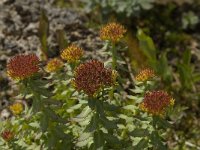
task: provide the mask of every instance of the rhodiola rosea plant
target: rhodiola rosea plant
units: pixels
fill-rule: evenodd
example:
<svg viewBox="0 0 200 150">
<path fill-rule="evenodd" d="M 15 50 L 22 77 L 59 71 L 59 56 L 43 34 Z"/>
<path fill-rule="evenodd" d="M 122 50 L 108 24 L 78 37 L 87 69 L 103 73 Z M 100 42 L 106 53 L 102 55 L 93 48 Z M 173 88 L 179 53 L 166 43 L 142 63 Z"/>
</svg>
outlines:
<svg viewBox="0 0 200 150">
<path fill-rule="evenodd" d="M 54 150 L 81 149 L 120 149 L 146 149 L 150 148 L 157 149 L 167 149 L 166 141 L 164 139 L 166 133 L 166 129 L 172 125 L 165 119 L 175 101 L 170 94 L 161 89 L 157 89 L 158 82 L 156 74 L 153 70 L 147 68 L 140 71 L 135 77 L 131 79 L 133 88 L 126 89 L 123 84 L 129 79 L 123 79 L 121 67 L 123 61 L 120 57 L 121 41 L 127 31 L 123 26 L 117 23 L 109 23 L 101 28 L 100 33 L 100 38 L 105 41 L 106 47 L 104 47 L 104 52 L 111 60 L 104 62 L 94 59 L 83 61 L 84 51 L 83 49 L 74 44 L 70 45 L 65 49 L 60 52 L 60 57 L 51 59 L 44 63 L 40 61 L 39 57 L 35 54 L 20 54 L 15 56 L 8 61 L 7 68 L 7 74 L 17 85 L 19 89 L 19 95 L 12 99 L 27 100 L 31 105 L 24 105 L 20 102 L 11 104 L 9 108 L 13 115 L 10 119 L 1 122 L 1 148 L 18 150 L 23 149 L 50 149 Z"/>
</svg>

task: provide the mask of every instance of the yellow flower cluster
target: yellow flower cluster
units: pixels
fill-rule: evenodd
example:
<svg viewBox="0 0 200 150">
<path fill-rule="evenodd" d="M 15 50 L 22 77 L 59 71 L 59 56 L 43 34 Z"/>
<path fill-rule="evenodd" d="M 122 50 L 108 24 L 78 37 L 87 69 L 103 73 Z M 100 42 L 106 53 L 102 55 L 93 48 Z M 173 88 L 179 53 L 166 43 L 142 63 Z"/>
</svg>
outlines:
<svg viewBox="0 0 200 150">
<path fill-rule="evenodd" d="M 14 115 L 18 115 L 21 114 L 22 110 L 23 112 L 23 104 L 18 102 L 16 103 L 15 103 L 9 106 L 9 108 Z"/>
<path fill-rule="evenodd" d="M 83 49 L 73 44 L 71 45 L 65 49 L 61 52 L 61 58 L 64 60 L 68 61 L 69 63 L 73 63 L 78 61 L 82 57 L 84 53 Z"/>
<path fill-rule="evenodd" d="M 150 69 L 145 69 L 139 72 L 139 73 L 135 78 L 136 81 L 140 82 L 144 82 L 150 79 L 155 77 L 156 76 L 154 70 Z"/>
<path fill-rule="evenodd" d="M 55 59 L 51 59 L 50 62 L 49 60 L 45 68 L 47 72 L 55 72 L 62 68 L 63 64 L 63 62 L 58 58 L 53 58 Z"/>
<path fill-rule="evenodd" d="M 121 24 L 115 23 L 110 23 L 101 28 L 100 33 L 100 38 L 103 40 L 107 40 L 113 42 L 111 43 L 115 43 L 119 41 L 124 35 L 126 31 L 126 29 Z"/>
</svg>

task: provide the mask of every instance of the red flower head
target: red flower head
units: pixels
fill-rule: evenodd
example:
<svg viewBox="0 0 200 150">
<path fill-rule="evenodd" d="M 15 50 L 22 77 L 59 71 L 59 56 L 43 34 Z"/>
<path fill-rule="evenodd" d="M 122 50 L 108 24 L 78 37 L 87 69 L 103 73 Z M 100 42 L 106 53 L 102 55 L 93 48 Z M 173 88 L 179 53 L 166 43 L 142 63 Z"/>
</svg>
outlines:
<svg viewBox="0 0 200 150">
<path fill-rule="evenodd" d="M 23 79 L 31 77 L 31 76 L 39 71 L 39 65 L 38 67 L 39 62 L 39 58 L 34 54 L 29 54 L 27 55 L 23 54 L 21 55 L 17 55 L 10 59 L 7 65 L 7 73 L 12 79 L 17 80 L 23 80 Z"/>
<path fill-rule="evenodd" d="M 6 130 L 1 133 L 1 137 L 6 141 L 11 141 L 9 140 L 13 139 L 14 135 L 13 132 L 9 131 L 10 130 Z"/>
<path fill-rule="evenodd" d="M 167 108 L 168 107 L 174 105 L 174 100 L 167 92 L 163 91 L 151 91 L 153 92 L 149 92 L 145 93 L 144 101 L 140 104 L 140 107 L 142 110 L 154 115 L 163 116 Z"/>
<path fill-rule="evenodd" d="M 84 92 L 90 96 L 93 96 L 101 87 L 106 86 L 110 86 L 114 84 L 115 82 L 116 76 L 116 72 L 109 69 L 104 68 L 104 64 L 102 62 L 95 60 L 91 60 L 87 62 L 78 66 L 75 71 L 75 76 L 73 82 L 74 85 L 77 90 L 79 91 L 83 90 Z"/>
</svg>

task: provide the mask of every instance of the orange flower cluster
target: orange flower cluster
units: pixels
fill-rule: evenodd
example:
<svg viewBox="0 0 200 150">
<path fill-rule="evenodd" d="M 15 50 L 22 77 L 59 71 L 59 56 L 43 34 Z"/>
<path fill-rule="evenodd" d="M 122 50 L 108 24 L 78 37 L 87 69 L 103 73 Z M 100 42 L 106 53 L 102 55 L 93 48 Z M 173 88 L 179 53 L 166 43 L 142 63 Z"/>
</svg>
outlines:
<svg viewBox="0 0 200 150">
<path fill-rule="evenodd" d="M 22 80 L 31 77 L 31 76 L 39 71 L 39 65 L 38 67 L 39 62 L 39 58 L 34 54 L 29 54 L 27 55 L 23 54 L 21 55 L 17 55 L 10 59 L 10 60 L 7 65 L 7 73 L 12 79 L 17 80 Z"/>
<path fill-rule="evenodd" d="M 6 141 L 11 141 L 9 140 L 13 139 L 14 135 L 13 132 L 9 131 L 10 130 L 6 130 L 1 133 L 1 137 Z"/>
<path fill-rule="evenodd" d="M 102 62 L 95 60 L 91 60 L 87 62 L 78 66 L 75 71 L 75 76 L 73 81 L 72 81 L 75 87 L 78 91 L 82 91 L 83 90 L 87 95 L 92 96 L 99 90 L 104 86 L 111 86 L 115 83 L 116 77 L 116 71 L 112 71 L 114 70 L 104 68 L 104 64 Z"/>
<path fill-rule="evenodd" d="M 150 69 L 145 69 L 141 71 L 140 71 L 138 75 L 135 77 L 136 81 L 143 82 L 144 82 L 150 79 L 155 77 L 155 73 L 154 70 Z"/>
<path fill-rule="evenodd" d="M 145 94 L 144 101 L 140 104 L 140 108 L 144 111 L 145 111 L 153 115 L 162 116 L 164 115 L 166 110 L 169 106 L 173 106 L 174 104 L 174 100 L 167 92 L 163 91 L 151 91 L 153 92 L 148 92 Z"/>
<path fill-rule="evenodd" d="M 81 60 L 79 59 L 83 56 L 84 52 L 83 49 L 73 44 L 71 45 L 65 49 L 61 52 L 61 57 L 63 60 L 67 60 L 68 62 L 73 63 L 79 60 Z"/>
<path fill-rule="evenodd" d="M 114 43 L 118 42 L 124 35 L 126 31 L 126 29 L 121 24 L 115 23 L 110 23 L 101 28 L 100 33 L 100 38 L 103 40 L 108 40 Z"/>
<path fill-rule="evenodd" d="M 49 60 L 45 68 L 47 72 L 55 72 L 60 69 L 61 69 L 64 64 L 63 63 L 59 58 L 56 58 Z"/>
</svg>

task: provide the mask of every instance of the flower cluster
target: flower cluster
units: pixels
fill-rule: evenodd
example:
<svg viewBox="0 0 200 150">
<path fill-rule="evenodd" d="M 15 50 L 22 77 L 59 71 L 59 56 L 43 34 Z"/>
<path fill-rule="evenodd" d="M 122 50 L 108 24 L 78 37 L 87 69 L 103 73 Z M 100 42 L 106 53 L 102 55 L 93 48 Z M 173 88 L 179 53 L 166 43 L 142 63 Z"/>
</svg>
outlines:
<svg viewBox="0 0 200 150">
<path fill-rule="evenodd" d="M 6 141 L 11 141 L 9 140 L 13 139 L 14 135 L 13 132 L 9 131 L 10 130 L 6 130 L 1 133 L 1 137 Z"/>
<path fill-rule="evenodd" d="M 49 60 L 45 68 L 47 72 L 55 72 L 62 68 L 63 64 L 64 65 L 62 61 L 58 58 L 54 58 L 54 59 Z"/>
<path fill-rule="evenodd" d="M 14 115 L 19 115 L 23 110 L 23 104 L 21 103 L 15 103 L 11 105 L 10 104 L 9 108 Z"/>
<path fill-rule="evenodd" d="M 12 79 L 17 80 L 22 80 L 30 77 L 39 71 L 39 58 L 34 54 L 30 54 L 26 55 L 24 54 L 20 54 L 22 55 L 17 55 L 10 59 L 10 60 L 7 65 L 7 73 Z"/>
<path fill-rule="evenodd" d="M 174 100 L 167 92 L 163 91 L 151 91 L 153 92 L 149 92 L 145 93 L 144 101 L 140 104 L 140 108 L 144 111 L 145 111 L 153 115 L 163 116 L 164 115 L 167 108 L 168 107 L 174 105 Z"/>
<path fill-rule="evenodd" d="M 61 57 L 63 60 L 67 60 L 68 62 L 73 63 L 79 60 L 81 60 L 79 59 L 83 56 L 84 52 L 82 49 L 82 48 L 79 47 L 73 44 L 71 45 L 65 49 L 61 52 Z"/>
<path fill-rule="evenodd" d="M 144 82 L 150 79 L 155 77 L 155 73 L 154 70 L 150 69 L 146 68 L 148 69 L 144 69 L 141 71 L 139 73 L 135 78 L 136 81 L 140 82 Z"/>
<path fill-rule="evenodd" d="M 126 29 L 124 28 L 125 27 L 117 23 L 110 23 L 101 28 L 100 33 L 100 38 L 103 40 L 108 40 L 114 43 L 118 42 L 124 35 L 126 31 Z"/>
<path fill-rule="evenodd" d="M 116 71 L 112 71 L 114 70 L 104 68 L 104 64 L 102 62 L 95 60 L 91 60 L 87 62 L 78 66 L 75 71 L 74 80 L 72 81 L 76 89 L 79 91 L 83 90 L 84 92 L 90 96 L 93 96 L 101 87 L 106 86 L 110 86 L 114 84 L 116 79 Z"/>
</svg>

